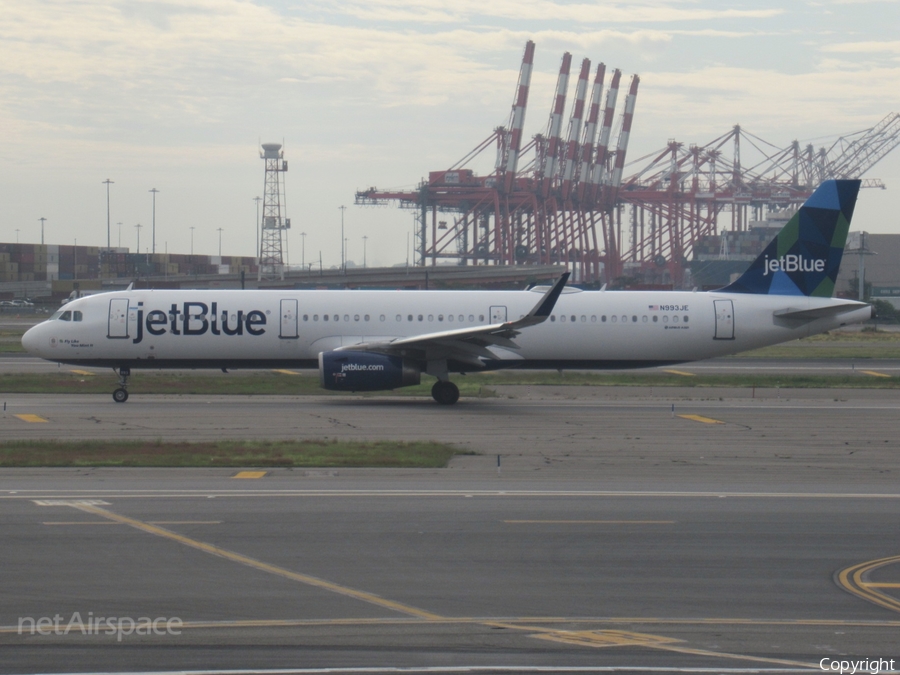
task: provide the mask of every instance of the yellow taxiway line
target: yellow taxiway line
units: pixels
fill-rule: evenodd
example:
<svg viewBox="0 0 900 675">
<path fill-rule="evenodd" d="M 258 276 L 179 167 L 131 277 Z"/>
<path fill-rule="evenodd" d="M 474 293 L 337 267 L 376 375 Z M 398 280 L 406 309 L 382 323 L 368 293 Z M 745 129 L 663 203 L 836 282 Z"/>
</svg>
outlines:
<svg viewBox="0 0 900 675">
<path fill-rule="evenodd" d="M 238 479 L 257 479 L 262 478 L 267 475 L 267 471 L 240 471 L 233 476 L 233 478 Z"/>
<path fill-rule="evenodd" d="M 384 598 L 377 595 L 290 570 L 170 531 L 156 525 L 119 514 L 83 500 L 74 500 L 64 505 L 117 523 L 124 524 L 136 529 L 261 571 L 355 599 L 429 623 L 459 622 L 459 620 L 443 616 L 409 605 Z M 503 627 L 527 632 L 529 637 L 545 639 L 588 647 L 639 646 L 647 648 L 713 658 L 720 658 L 814 668 L 815 664 L 789 660 L 711 651 L 681 646 L 682 641 L 667 637 L 619 630 L 573 631 L 534 625 L 532 621 L 521 623 L 514 620 L 496 620 L 481 618 L 470 622 L 489 627 Z M 273 625 L 268 622 L 255 625 Z M 6 631 L 0 627 L 0 633 Z"/>
<path fill-rule="evenodd" d="M 15 414 L 14 416 L 19 419 L 26 422 L 33 423 L 47 423 L 48 420 L 38 415 L 34 414 Z"/>
<path fill-rule="evenodd" d="M 867 575 L 877 569 L 894 564 L 900 564 L 900 556 L 893 556 L 856 564 L 840 571 L 835 578 L 837 585 L 848 592 L 877 605 L 896 612 L 900 612 L 900 600 L 877 590 L 879 588 L 900 588 L 900 584 L 887 584 L 871 583 L 866 580 Z"/>
<path fill-rule="evenodd" d="M 512 525 L 532 524 L 545 525 L 675 525 L 675 520 L 504 520 L 503 522 Z"/>
<path fill-rule="evenodd" d="M 699 415 L 693 414 L 679 414 L 678 417 L 685 419 L 702 423 L 707 424 L 726 424 L 723 421 Z"/>
<path fill-rule="evenodd" d="M 664 369 L 663 372 L 683 376 L 692 377 L 697 375 L 690 372 L 671 369 Z"/>
<path fill-rule="evenodd" d="M 859 372 L 872 376 L 885 378 L 889 378 L 892 376 L 888 374 L 870 370 L 862 370 Z"/>
</svg>

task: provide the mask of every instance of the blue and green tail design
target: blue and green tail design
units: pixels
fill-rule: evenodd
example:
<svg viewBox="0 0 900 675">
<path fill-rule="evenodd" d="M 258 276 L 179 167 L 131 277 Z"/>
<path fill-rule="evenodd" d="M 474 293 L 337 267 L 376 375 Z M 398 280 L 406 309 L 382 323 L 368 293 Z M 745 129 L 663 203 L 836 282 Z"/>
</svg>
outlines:
<svg viewBox="0 0 900 675">
<path fill-rule="evenodd" d="M 825 297 L 832 297 L 861 180 L 829 180 L 822 183 L 741 277 L 720 291 L 724 292 Z"/>
</svg>

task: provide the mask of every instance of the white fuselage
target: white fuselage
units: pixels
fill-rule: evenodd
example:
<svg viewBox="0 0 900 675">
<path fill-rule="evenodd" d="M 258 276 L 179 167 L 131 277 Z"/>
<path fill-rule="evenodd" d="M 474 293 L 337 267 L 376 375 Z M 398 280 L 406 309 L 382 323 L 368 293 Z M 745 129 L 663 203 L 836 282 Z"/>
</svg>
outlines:
<svg viewBox="0 0 900 675">
<path fill-rule="evenodd" d="M 528 291 L 422 291 L 138 290 L 100 294 L 75 300 L 63 306 L 70 319 L 64 321 L 59 313 L 28 331 L 22 341 L 29 353 L 58 362 L 123 368 L 212 367 L 315 367 L 319 353 L 364 342 L 384 342 L 399 338 L 512 321 L 528 313 L 541 296 Z M 825 298 L 711 292 L 589 291 L 562 293 L 548 321 L 522 330 L 515 340 L 520 349 L 490 347 L 499 362 L 487 366 L 610 368 L 684 362 L 731 354 L 823 332 L 839 326 L 864 321 L 872 316 L 869 305 Z M 837 303 L 846 306 L 842 312 L 821 318 L 800 320 L 776 317 L 777 312 L 826 308 Z"/>
</svg>

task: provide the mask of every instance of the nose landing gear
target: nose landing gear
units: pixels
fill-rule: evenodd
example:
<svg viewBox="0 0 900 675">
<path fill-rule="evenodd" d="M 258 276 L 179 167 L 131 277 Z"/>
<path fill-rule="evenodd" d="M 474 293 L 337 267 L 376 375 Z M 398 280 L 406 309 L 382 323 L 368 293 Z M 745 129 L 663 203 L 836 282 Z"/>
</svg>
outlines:
<svg viewBox="0 0 900 675">
<path fill-rule="evenodd" d="M 119 387 L 112 394 L 114 402 L 123 403 L 127 401 L 129 396 L 127 390 L 127 382 L 130 375 L 130 368 L 118 368 L 117 372 L 119 376 Z"/>
</svg>

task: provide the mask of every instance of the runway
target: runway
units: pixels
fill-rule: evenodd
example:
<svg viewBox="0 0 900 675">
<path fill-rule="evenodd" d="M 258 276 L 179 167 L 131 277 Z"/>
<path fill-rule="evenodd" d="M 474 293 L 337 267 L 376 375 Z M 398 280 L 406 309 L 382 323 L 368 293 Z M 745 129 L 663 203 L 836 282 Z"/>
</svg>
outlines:
<svg viewBox="0 0 900 675">
<path fill-rule="evenodd" d="M 897 542 L 872 534 L 896 531 L 899 495 L 874 498 L 795 495 L 584 494 L 507 481 L 503 490 L 436 492 L 410 478 L 406 490 L 373 491 L 367 478 L 342 478 L 343 489 L 322 488 L 321 477 L 295 477 L 287 491 L 284 480 L 217 487 L 240 479 L 180 471 L 154 477 L 157 493 L 117 491 L 118 472 L 101 471 L 64 482 L 80 491 L 78 499 L 58 499 L 25 489 L 6 471 L 2 479 L 2 540 L 18 544 L 4 547 L 3 604 L 0 614 L 3 672 L 110 671 L 151 663 L 154 670 L 382 666 L 664 667 L 792 670 L 844 653 L 891 656 L 900 615 L 849 594 L 833 581 L 834 572 L 851 564 L 883 557 Z M 62 616 L 66 625 L 77 612 L 80 617 L 178 617 L 180 633 L 150 637 L 82 634 L 18 635 L 21 617 Z M 880 570 L 877 582 L 900 580 L 900 566 Z"/>
<path fill-rule="evenodd" d="M 158 671 L 388 668 L 522 672 L 631 672 L 674 667 L 687 672 L 809 672 L 824 658 L 897 658 L 896 637 L 900 622 L 900 454 L 895 430 L 900 394 L 890 390 L 770 390 L 760 399 L 743 390 L 508 387 L 497 398 L 465 399 L 452 409 L 409 398 L 141 396 L 117 406 L 106 396 L 7 395 L 0 438 L 421 438 L 446 440 L 482 454 L 455 458 L 447 470 L 261 470 L 244 479 L 237 469 L 0 469 L 0 646 L 0 672 L 104 672 L 140 669 Z M 27 620 L 60 616 L 67 625 L 76 613 L 82 621 L 98 617 L 179 619 L 178 635 L 29 633 Z"/>
<path fill-rule="evenodd" d="M 441 440 L 480 454 L 453 459 L 449 470 L 434 472 L 442 480 L 494 478 L 499 457 L 503 476 L 549 480 L 587 480 L 602 488 L 639 488 L 669 482 L 688 490 L 767 489 L 775 479 L 791 490 L 799 487 L 816 491 L 894 490 L 900 470 L 900 440 L 896 432 L 900 393 L 895 390 L 758 390 L 718 388 L 565 387 L 500 387 L 496 398 L 464 399 L 450 410 L 427 399 L 395 397 L 170 396 L 136 395 L 127 404 L 116 404 L 106 395 L 5 395 L 0 440 L 38 438 L 204 440 L 242 438 L 264 439 L 309 438 L 372 440 Z"/>
</svg>

